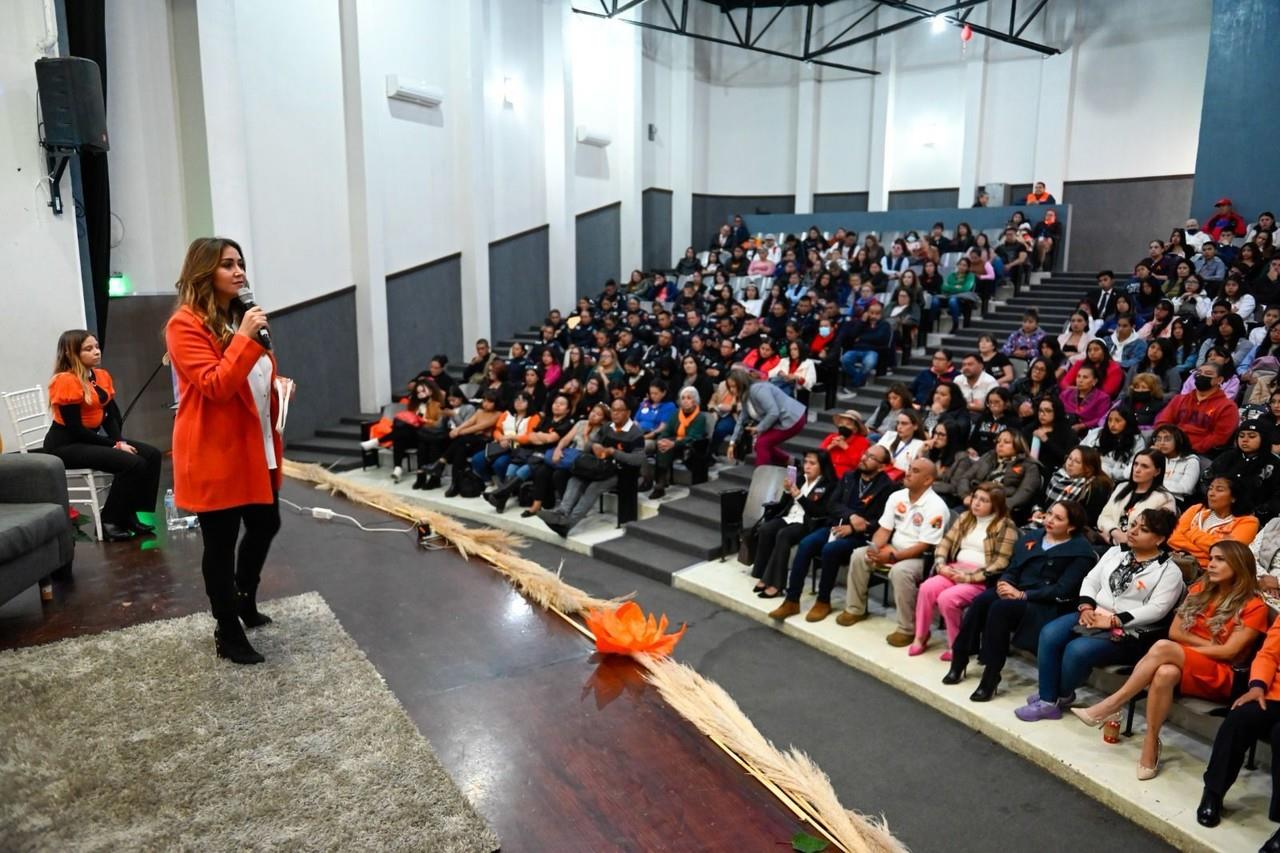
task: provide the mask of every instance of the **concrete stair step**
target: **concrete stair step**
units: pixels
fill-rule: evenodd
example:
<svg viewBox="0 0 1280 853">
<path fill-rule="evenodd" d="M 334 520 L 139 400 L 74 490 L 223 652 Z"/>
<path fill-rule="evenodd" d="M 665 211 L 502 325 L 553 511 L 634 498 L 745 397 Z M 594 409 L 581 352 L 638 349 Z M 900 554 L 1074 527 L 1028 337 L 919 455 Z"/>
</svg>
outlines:
<svg viewBox="0 0 1280 853">
<path fill-rule="evenodd" d="M 361 451 L 358 445 L 353 442 L 320 438 L 307 438 L 288 442 L 287 447 L 289 451 L 297 450 L 331 457 L 354 457 L 358 464 L 361 457 Z"/>
<path fill-rule="evenodd" d="M 626 538 L 632 538 L 659 545 L 694 557 L 689 563 L 711 558 L 719 552 L 719 538 L 718 525 L 711 527 L 666 513 L 661 513 L 656 517 L 629 523 L 626 527 Z"/>
<path fill-rule="evenodd" d="M 361 429 L 359 425 L 339 422 L 339 424 L 326 426 L 316 429 L 315 434 L 316 438 L 323 438 L 359 442 Z"/>
<path fill-rule="evenodd" d="M 694 524 L 710 530 L 718 535 L 720 520 L 720 504 L 718 498 L 707 497 L 697 493 L 691 493 L 689 497 L 680 500 L 663 503 L 659 510 L 659 516 L 667 516 Z"/>
<path fill-rule="evenodd" d="M 644 540 L 628 535 L 592 546 L 592 557 L 663 583 L 670 584 L 674 573 L 699 561 L 696 557 L 682 551 L 678 551 L 664 543 Z"/>
</svg>

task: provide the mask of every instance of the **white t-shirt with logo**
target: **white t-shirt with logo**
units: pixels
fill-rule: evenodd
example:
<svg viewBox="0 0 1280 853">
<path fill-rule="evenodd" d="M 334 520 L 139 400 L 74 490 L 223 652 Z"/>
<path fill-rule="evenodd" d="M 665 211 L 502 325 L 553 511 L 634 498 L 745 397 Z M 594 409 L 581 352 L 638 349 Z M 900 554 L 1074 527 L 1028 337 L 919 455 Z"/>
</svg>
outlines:
<svg viewBox="0 0 1280 853">
<path fill-rule="evenodd" d="M 890 542 L 891 548 L 902 549 L 922 542 L 935 546 L 941 541 L 949 516 L 949 508 L 939 495 L 930 488 L 921 494 L 918 500 L 911 502 L 908 489 L 901 489 L 890 494 L 883 513 L 879 520 L 879 526 L 893 530 Z"/>
</svg>

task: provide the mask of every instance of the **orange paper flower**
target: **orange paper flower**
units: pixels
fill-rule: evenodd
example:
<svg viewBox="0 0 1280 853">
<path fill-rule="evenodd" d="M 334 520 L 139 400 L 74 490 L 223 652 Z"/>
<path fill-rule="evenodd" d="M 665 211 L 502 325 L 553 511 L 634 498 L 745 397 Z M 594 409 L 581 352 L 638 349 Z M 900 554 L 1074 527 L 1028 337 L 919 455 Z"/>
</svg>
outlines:
<svg viewBox="0 0 1280 853">
<path fill-rule="evenodd" d="M 592 610 L 585 615 L 586 625 L 596 637 L 596 647 L 599 652 L 618 654 L 646 653 L 661 657 L 669 655 L 683 635 L 687 626 L 682 625 L 678 632 L 666 634 L 668 620 L 664 613 L 658 621 L 651 614 L 646 617 L 635 602 L 627 601 L 612 611 Z"/>
</svg>

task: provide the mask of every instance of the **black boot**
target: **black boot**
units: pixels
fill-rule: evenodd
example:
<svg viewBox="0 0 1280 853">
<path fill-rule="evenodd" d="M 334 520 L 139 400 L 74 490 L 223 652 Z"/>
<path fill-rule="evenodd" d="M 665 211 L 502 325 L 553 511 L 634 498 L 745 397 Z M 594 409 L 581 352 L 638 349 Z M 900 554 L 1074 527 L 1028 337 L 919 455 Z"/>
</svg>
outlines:
<svg viewBox="0 0 1280 853">
<path fill-rule="evenodd" d="M 433 490 L 442 487 L 442 476 L 445 465 L 441 462 L 437 462 L 426 469 L 427 476 L 424 486 L 424 490 Z"/>
<path fill-rule="evenodd" d="M 427 487 L 427 471 L 424 469 L 420 469 L 417 473 L 416 479 L 412 485 L 412 489 L 417 490 L 425 490 Z"/>
<path fill-rule="evenodd" d="M 251 646 L 238 620 L 234 620 L 219 621 L 215 630 L 215 650 L 218 657 L 225 658 L 237 664 L 250 665 L 264 662 L 265 658 Z"/>
<path fill-rule="evenodd" d="M 996 693 L 997 687 L 1001 680 L 1000 672 L 993 671 L 991 667 L 985 667 L 979 685 L 969 698 L 974 702 L 986 702 L 991 700 Z"/>
<path fill-rule="evenodd" d="M 953 650 L 953 656 L 948 673 L 942 678 L 942 683 L 949 685 L 959 684 L 965 677 L 967 668 L 968 657 L 964 655 L 956 654 Z"/>
<path fill-rule="evenodd" d="M 484 499 L 494 507 L 497 513 L 502 514 L 510 498 L 516 494 L 523 483 L 519 477 L 510 477 L 496 489 L 483 495 Z"/>
<path fill-rule="evenodd" d="M 656 472 L 652 491 L 649 493 L 648 497 L 655 500 L 664 497 L 669 484 L 670 474 L 669 469 L 663 469 Z"/>
<path fill-rule="evenodd" d="M 1196 817 L 1199 824 L 1206 827 L 1216 827 L 1219 823 L 1221 818 L 1222 798 L 1206 788 L 1196 812 Z"/>
<path fill-rule="evenodd" d="M 460 487 L 463 475 L 463 466 L 454 465 L 452 469 L 450 485 L 446 491 L 444 497 L 451 498 L 457 497 L 460 493 Z"/>
<path fill-rule="evenodd" d="M 254 628 L 269 624 L 274 620 L 259 611 L 256 606 L 256 590 L 249 592 L 239 592 L 237 602 L 239 618 L 244 624 L 246 628 Z"/>
</svg>

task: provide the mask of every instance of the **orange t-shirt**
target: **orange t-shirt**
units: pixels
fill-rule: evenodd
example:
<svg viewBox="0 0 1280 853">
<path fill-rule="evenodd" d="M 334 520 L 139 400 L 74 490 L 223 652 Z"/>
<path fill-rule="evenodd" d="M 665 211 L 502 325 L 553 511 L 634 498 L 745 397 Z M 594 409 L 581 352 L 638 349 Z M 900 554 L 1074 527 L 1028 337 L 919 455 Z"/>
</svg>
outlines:
<svg viewBox="0 0 1280 853">
<path fill-rule="evenodd" d="M 57 373 L 50 382 L 49 395 L 53 420 L 60 425 L 65 425 L 59 407 L 63 405 L 80 405 L 81 423 L 86 429 L 95 430 L 101 426 L 104 419 L 104 408 L 114 397 L 114 386 L 110 375 L 102 368 L 92 370 L 91 389 L 100 389 L 106 394 L 106 399 L 102 400 L 99 394 L 91 392 L 86 400 L 85 388 L 78 377 L 70 372 Z"/>
</svg>

